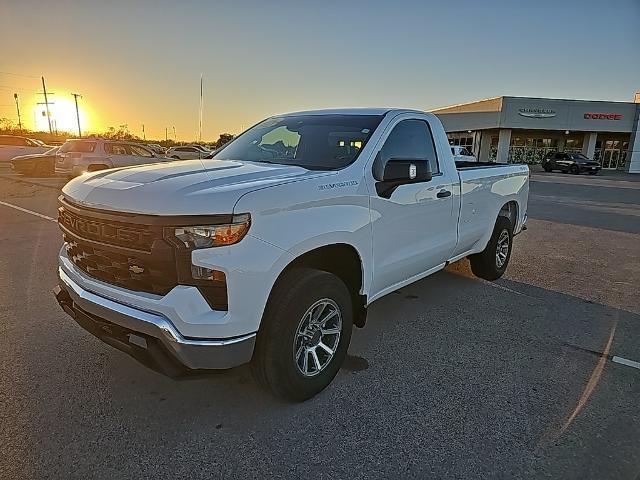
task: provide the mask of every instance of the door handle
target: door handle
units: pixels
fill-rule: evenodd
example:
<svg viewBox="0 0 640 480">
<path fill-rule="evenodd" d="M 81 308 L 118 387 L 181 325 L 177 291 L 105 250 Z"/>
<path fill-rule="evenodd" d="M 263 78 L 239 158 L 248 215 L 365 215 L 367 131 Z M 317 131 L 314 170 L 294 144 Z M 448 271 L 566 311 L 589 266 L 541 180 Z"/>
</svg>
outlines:
<svg viewBox="0 0 640 480">
<path fill-rule="evenodd" d="M 450 196 L 451 195 L 451 191 L 445 189 L 441 189 L 437 194 L 437 198 L 445 198 Z"/>
</svg>

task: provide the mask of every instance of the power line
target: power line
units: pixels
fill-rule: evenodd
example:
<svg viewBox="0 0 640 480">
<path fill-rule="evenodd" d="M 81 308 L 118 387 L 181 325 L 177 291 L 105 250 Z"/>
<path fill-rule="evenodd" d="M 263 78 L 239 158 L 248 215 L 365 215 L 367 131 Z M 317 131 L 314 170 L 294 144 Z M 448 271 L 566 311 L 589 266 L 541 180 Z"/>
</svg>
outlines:
<svg viewBox="0 0 640 480">
<path fill-rule="evenodd" d="M 16 73 L 12 72 L 8 72 L 0 71 L 0 74 L 6 75 L 17 76 L 28 78 L 38 78 L 38 76 L 29 75 Z"/>
</svg>

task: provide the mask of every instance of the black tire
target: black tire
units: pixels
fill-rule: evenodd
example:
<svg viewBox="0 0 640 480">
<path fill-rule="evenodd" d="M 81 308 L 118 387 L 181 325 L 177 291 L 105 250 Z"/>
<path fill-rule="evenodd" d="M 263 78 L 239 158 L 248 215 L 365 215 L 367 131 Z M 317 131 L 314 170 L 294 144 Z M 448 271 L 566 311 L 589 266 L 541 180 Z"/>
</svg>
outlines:
<svg viewBox="0 0 640 480">
<path fill-rule="evenodd" d="M 511 222 L 507 217 L 499 216 L 497 220 L 491 237 L 484 251 L 469 257 L 472 271 L 477 277 L 492 281 L 501 277 L 504 273 L 508 265 L 512 249 L 513 241 L 513 232 Z M 508 249 L 506 253 L 506 257 L 501 265 L 498 264 L 497 252 L 498 246 L 498 242 L 505 231 L 508 236 Z"/>
<path fill-rule="evenodd" d="M 578 175 L 580 172 L 579 167 L 576 165 L 572 165 L 570 168 L 570 170 L 571 174 Z"/>
<path fill-rule="evenodd" d="M 545 172 L 550 173 L 552 172 L 552 168 L 548 165 L 544 165 L 543 168 Z"/>
<path fill-rule="evenodd" d="M 170 157 L 177 160 L 180 160 L 180 157 L 173 155 L 175 156 Z"/>
<path fill-rule="evenodd" d="M 279 280 L 272 293 L 266 308 L 258 334 L 252 364 L 252 370 L 257 381 L 272 391 L 275 395 L 290 401 L 304 401 L 314 396 L 328 386 L 338 372 L 344 360 L 349 346 L 353 324 L 351 295 L 345 284 L 336 276 L 328 272 L 307 268 L 294 268 Z M 294 349 L 302 350 L 303 347 L 298 348 L 294 342 L 299 339 L 298 330 L 312 305 L 327 299 L 333 302 L 330 308 L 338 307 L 341 318 L 340 336 L 335 341 L 333 356 L 323 357 L 327 364 L 311 376 L 305 376 L 297 365 Z M 309 353 L 303 353 L 310 359 Z"/>
</svg>

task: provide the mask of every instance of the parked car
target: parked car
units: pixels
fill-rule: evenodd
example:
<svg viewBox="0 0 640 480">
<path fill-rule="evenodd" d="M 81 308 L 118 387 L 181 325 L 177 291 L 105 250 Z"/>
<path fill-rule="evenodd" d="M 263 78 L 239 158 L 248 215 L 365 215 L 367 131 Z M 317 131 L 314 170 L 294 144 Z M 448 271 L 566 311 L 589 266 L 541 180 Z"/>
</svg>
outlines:
<svg viewBox="0 0 640 480">
<path fill-rule="evenodd" d="M 39 177 L 46 177 L 53 176 L 55 172 L 55 164 L 59 147 L 54 147 L 44 153 L 27 155 L 23 155 L 15 157 L 10 161 L 12 169 L 14 172 L 28 176 Z"/>
<path fill-rule="evenodd" d="M 451 146 L 451 152 L 453 156 L 455 161 L 477 162 L 477 158 L 464 147 L 460 146 Z"/>
<path fill-rule="evenodd" d="M 203 149 L 199 147 L 193 146 L 176 146 L 168 149 L 165 155 L 170 158 L 184 160 L 196 159 L 200 159 L 206 157 L 210 152 Z"/>
<path fill-rule="evenodd" d="M 43 153 L 51 149 L 51 146 L 43 145 L 31 139 L 25 137 L 9 135 L 0 135 L 0 162 L 6 162 L 19 155 L 25 155 Z"/>
<path fill-rule="evenodd" d="M 299 401 L 312 397 L 331 383 L 347 354 L 353 326 L 365 327 L 367 308 L 373 301 L 440 270 L 450 263 L 469 256 L 473 274 L 494 281 L 505 273 L 512 250 L 514 236 L 526 228 L 529 173 L 527 165 L 478 165 L 456 168 L 443 126 L 435 115 L 416 111 L 379 109 L 350 109 L 294 113 L 267 119 L 228 143 L 210 160 L 174 162 L 90 174 L 69 182 L 62 190 L 58 220 L 66 241 L 59 255 L 59 285 L 54 292 L 59 303 L 83 328 L 156 370 L 175 377 L 191 370 L 224 369 L 251 362 L 256 378 L 284 398 Z"/>
<path fill-rule="evenodd" d="M 147 144 L 146 147 L 150 149 L 155 153 L 164 156 L 167 150 L 167 149 L 158 144 Z"/>
<path fill-rule="evenodd" d="M 580 153 L 553 152 L 546 155 L 541 164 L 543 168 L 546 172 L 551 172 L 554 170 L 559 170 L 565 173 L 579 174 L 585 172 L 594 175 L 598 173 L 601 169 L 601 165 L 597 162 L 592 160 Z"/>
<path fill-rule="evenodd" d="M 138 144 L 124 141 L 97 139 L 75 139 L 66 141 L 59 149 L 55 167 L 55 174 L 74 178 L 84 173 L 112 168 L 145 164 L 166 161 L 170 159 L 158 156 L 148 149 Z"/>
</svg>

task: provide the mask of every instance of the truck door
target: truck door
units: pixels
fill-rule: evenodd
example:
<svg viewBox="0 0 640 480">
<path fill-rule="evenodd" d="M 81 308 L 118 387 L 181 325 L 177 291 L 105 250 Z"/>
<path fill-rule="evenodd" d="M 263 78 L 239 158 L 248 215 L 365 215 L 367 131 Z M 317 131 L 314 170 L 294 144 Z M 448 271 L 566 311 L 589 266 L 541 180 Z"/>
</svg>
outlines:
<svg viewBox="0 0 640 480">
<path fill-rule="evenodd" d="M 454 196 L 454 173 L 444 165 L 444 160 L 450 161 L 450 157 L 439 159 L 428 117 L 416 118 L 414 113 L 413 117 L 401 116 L 387 128 L 388 136 L 381 140 L 380 154 L 383 160 L 392 162 L 396 159 L 428 159 L 433 176 L 430 181 L 399 185 L 387 199 L 378 195 L 374 187 L 371 191 L 371 208 L 373 237 L 374 278 L 371 291 L 374 295 L 398 283 L 426 272 L 446 262 L 455 248 L 457 236 L 457 212 L 453 212 Z"/>
</svg>

